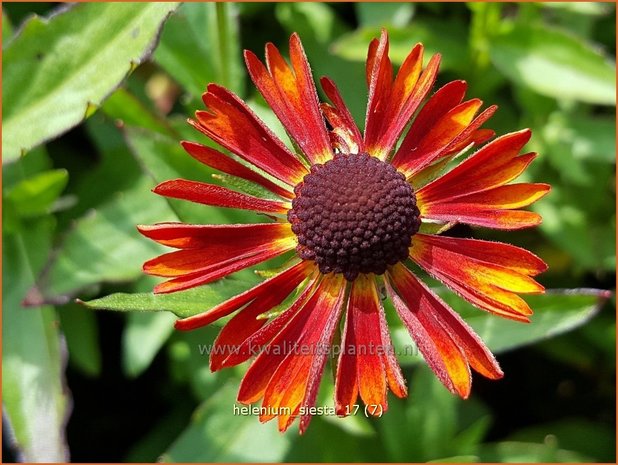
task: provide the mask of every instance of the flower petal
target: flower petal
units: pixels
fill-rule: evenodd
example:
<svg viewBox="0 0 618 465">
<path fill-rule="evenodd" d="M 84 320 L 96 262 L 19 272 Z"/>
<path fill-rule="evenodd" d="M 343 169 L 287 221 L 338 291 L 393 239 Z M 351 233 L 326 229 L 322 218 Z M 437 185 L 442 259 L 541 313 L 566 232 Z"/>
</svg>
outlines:
<svg viewBox="0 0 618 465">
<path fill-rule="evenodd" d="M 348 306 L 348 330 L 355 332 L 357 379 L 359 392 L 361 397 L 366 405 L 374 406 L 381 405 L 381 412 L 387 411 L 386 390 L 386 375 L 381 355 L 385 349 L 380 329 L 380 307 L 373 277 L 362 273 L 353 283 Z"/>
<path fill-rule="evenodd" d="M 281 241 L 255 253 L 251 253 L 236 257 L 231 258 L 195 272 L 188 273 L 157 285 L 154 289 L 154 293 L 169 293 L 191 288 L 211 282 L 248 267 L 268 260 L 291 250 L 295 247 L 296 241 L 294 239 Z M 176 253 L 192 252 L 190 251 L 181 251 Z"/>
<path fill-rule="evenodd" d="M 238 400 L 243 403 L 252 403 L 264 396 L 263 407 L 269 408 L 275 405 L 279 408 L 286 407 L 293 415 L 300 405 L 307 407 L 314 405 L 317 389 L 328 353 L 326 348 L 330 346 L 335 329 L 340 317 L 345 289 L 345 281 L 341 275 L 327 275 L 320 284 L 318 289 L 284 328 L 255 360 L 247 372 L 241 384 Z M 306 427 L 311 416 L 303 415 L 301 422 L 301 433 Z M 286 418 L 279 424 L 282 430 L 288 427 L 292 420 Z"/>
<path fill-rule="evenodd" d="M 338 89 L 333 81 L 326 77 L 322 77 L 320 81 L 324 92 L 334 105 L 321 104 L 320 107 L 333 128 L 333 132 L 339 135 L 346 143 L 348 147 L 347 153 L 360 153 L 364 151 L 362 136 Z"/>
<path fill-rule="evenodd" d="M 392 79 L 392 66 L 388 57 L 388 38 L 386 33 L 383 29 L 379 42 L 373 42 L 370 46 L 367 67 L 369 78 L 369 99 L 366 116 L 366 123 L 364 140 L 366 151 L 372 155 L 385 160 L 407 124 L 435 82 L 440 59 L 438 54 L 431 58 L 424 72 L 420 73 L 422 62 L 423 48 L 421 44 L 417 44 L 410 53 L 402 65 L 393 84 Z"/>
<path fill-rule="evenodd" d="M 528 206 L 544 196 L 549 192 L 550 186 L 546 184 L 530 184 L 524 183 L 496 187 L 489 190 L 467 195 L 455 196 L 448 200 L 434 203 L 426 203 L 420 202 L 419 206 L 422 216 L 432 220 L 457 222 L 498 229 L 516 229 L 538 225 L 541 221 L 541 217 L 537 213 L 512 209 Z"/>
<path fill-rule="evenodd" d="M 263 199 L 237 192 L 223 187 L 211 184 L 181 179 L 176 179 L 163 182 L 156 186 L 152 191 L 156 193 L 168 197 L 190 201 L 206 205 L 247 210 L 264 213 L 272 213 L 285 214 L 292 207 L 289 203 L 271 200 Z"/>
<path fill-rule="evenodd" d="M 266 280 L 241 294 L 235 296 L 207 311 L 187 318 L 176 320 L 175 329 L 184 330 L 190 330 L 205 326 L 210 324 L 217 320 L 230 314 L 258 298 L 263 298 L 267 295 L 274 292 L 286 283 L 295 283 L 299 284 L 315 270 L 313 262 L 302 261 L 277 275 Z"/>
<path fill-rule="evenodd" d="M 296 246 L 296 240 L 293 234 L 273 239 L 265 238 L 247 237 L 243 242 L 214 245 L 198 249 L 186 249 L 164 254 L 154 258 L 144 263 L 143 268 L 145 273 L 156 276 L 169 277 L 175 277 L 197 273 L 202 273 L 220 268 L 241 259 L 249 258 L 259 254 L 267 253 L 284 249 L 288 250 Z"/>
<path fill-rule="evenodd" d="M 466 195 L 484 191 L 506 184 L 522 173 L 536 155 L 532 153 L 517 156 L 519 152 L 528 141 L 530 137 L 530 130 L 524 130 L 500 137 L 489 143 L 449 172 L 419 189 L 416 194 L 419 205 L 440 203 L 462 195 Z"/>
<path fill-rule="evenodd" d="M 281 283 L 269 293 L 263 292 L 231 319 L 221 331 L 214 344 L 218 349 L 213 351 L 210 360 L 210 367 L 213 372 L 222 368 L 238 365 L 253 356 L 278 333 L 303 306 L 315 291 L 319 274 L 315 271 L 300 294 L 294 300 L 291 306 L 270 322 L 266 319 L 258 319 L 257 317 L 278 305 L 295 289 L 300 286 L 305 277 L 299 274 L 292 279 Z"/>
<path fill-rule="evenodd" d="M 220 86 L 209 83 L 208 90 L 202 98 L 209 111 L 200 111 L 196 112 L 197 121 L 188 120 L 190 124 L 227 149 L 285 183 L 291 186 L 297 185 L 308 172 L 302 163 L 285 146 L 242 100 L 230 91 Z"/>
<path fill-rule="evenodd" d="M 233 176 L 239 177 L 257 184 L 284 198 L 291 199 L 294 195 L 291 190 L 276 184 L 258 173 L 239 163 L 228 156 L 216 150 L 194 142 L 182 141 L 181 143 L 184 148 L 192 157 L 210 167 Z"/>
<path fill-rule="evenodd" d="M 431 275 L 445 284 L 471 303 L 482 309 L 513 319 L 526 322 L 532 313 L 529 307 L 516 293 L 542 293 L 545 289 L 532 278 L 546 269 L 546 265 L 537 257 L 528 251 L 511 245 L 493 242 L 418 234 L 413 237 L 413 242 L 409 256 Z"/>
<path fill-rule="evenodd" d="M 245 50 L 245 61 L 252 80 L 290 135 L 296 142 L 302 151 L 312 163 L 323 163 L 330 159 L 333 155 L 325 125 L 318 106 L 318 98 L 310 68 L 298 35 L 294 32 L 290 39 L 290 55 L 292 68 L 289 67 L 277 49 L 273 44 L 267 44 L 266 55 L 267 69 L 253 53 Z"/>
<path fill-rule="evenodd" d="M 471 387 L 471 376 L 469 364 L 463 351 L 452 337 L 437 320 L 435 316 L 435 302 L 406 267 L 399 263 L 391 268 L 386 276 L 387 289 L 402 321 L 411 335 L 429 366 L 441 381 L 451 392 L 459 394 L 463 398 L 468 398 Z M 396 290 L 392 288 L 394 283 Z"/>
<path fill-rule="evenodd" d="M 457 105 L 439 118 L 427 132 L 423 136 L 417 144 L 411 148 L 409 152 L 402 154 L 396 167 L 409 177 L 415 172 L 430 164 L 441 156 L 459 135 L 469 126 L 482 103 L 479 99 L 472 99 Z"/>
</svg>

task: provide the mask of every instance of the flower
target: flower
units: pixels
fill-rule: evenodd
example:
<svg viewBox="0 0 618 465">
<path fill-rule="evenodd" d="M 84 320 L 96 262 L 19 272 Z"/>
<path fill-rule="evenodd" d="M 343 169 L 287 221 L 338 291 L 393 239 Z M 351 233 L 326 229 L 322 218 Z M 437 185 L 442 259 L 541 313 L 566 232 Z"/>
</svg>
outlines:
<svg viewBox="0 0 618 465">
<path fill-rule="evenodd" d="M 527 322 L 532 311 L 519 294 L 542 293 L 545 289 L 532 278 L 546 269 L 544 261 L 526 250 L 504 243 L 438 235 L 457 223 L 507 230 L 535 226 L 542 220 L 536 213 L 520 210 L 549 192 L 548 184 L 511 183 L 535 157 L 535 153 L 518 154 L 531 137 L 528 129 L 493 139 L 494 131 L 480 128 L 497 109 L 493 105 L 477 115 L 483 103 L 477 99 L 464 100 L 465 81 L 448 82 L 423 104 L 435 81 L 441 56 L 434 55 L 423 70 L 423 45 L 415 45 L 394 77 L 388 54 L 388 35 L 385 31 L 370 43 L 365 71 L 369 90 L 364 135 L 359 131 L 334 82 L 322 77 L 321 86 L 331 103 L 319 103 L 311 71 L 297 34 L 290 36 L 290 67 L 273 44 L 266 44 L 266 67 L 251 51 L 245 51 L 246 66 L 253 81 L 296 145 L 298 154 L 290 151 L 234 93 L 213 83 L 202 97 L 208 111 L 198 111 L 189 123 L 235 156 L 192 142 L 181 142 L 192 157 L 219 171 L 259 185 L 272 193 L 271 198 L 260 198 L 213 184 L 179 179 L 160 183 L 154 193 L 207 205 L 248 210 L 264 214 L 269 220 L 259 224 L 209 225 L 166 223 L 139 227 L 142 235 L 178 250 L 145 262 L 144 272 L 170 279 L 156 286 L 155 292 L 168 293 L 202 285 L 286 253 L 294 255 L 283 271 L 207 311 L 175 322 L 180 331 L 198 328 L 235 313 L 221 331 L 211 352 L 210 365 L 213 371 L 241 363 L 255 356 L 239 388 L 238 401 L 247 405 L 262 399 L 261 422 L 277 417 L 282 432 L 299 416 L 301 434 L 308 426 L 324 368 L 335 337 L 341 337 L 342 349 L 336 360 L 335 407 L 339 416 L 350 413 L 359 397 L 377 413 L 387 410 L 387 389 L 399 397 L 407 396 L 406 384 L 393 352 L 380 294 L 383 287 L 430 368 L 449 390 L 467 399 L 471 388 L 471 369 L 492 380 L 504 376 L 493 355 L 463 319 L 410 271 L 408 259 L 478 308 L 521 322 Z M 479 150 L 440 176 L 462 150 L 482 145 Z M 269 318 L 272 308 L 285 308 L 275 316 Z"/>
</svg>

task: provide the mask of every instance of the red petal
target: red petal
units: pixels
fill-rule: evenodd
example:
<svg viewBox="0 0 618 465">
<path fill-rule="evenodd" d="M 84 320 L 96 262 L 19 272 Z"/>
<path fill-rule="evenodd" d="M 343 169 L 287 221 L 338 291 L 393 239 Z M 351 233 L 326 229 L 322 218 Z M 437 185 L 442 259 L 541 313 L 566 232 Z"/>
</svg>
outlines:
<svg viewBox="0 0 618 465">
<path fill-rule="evenodd" d="M 439 119 L 463 100 L 467 86 L 465 81 L 451 81 L 435 92 L 422 108 L 414 120 L 401 145 L 394 156 L 392 160 L 393 165 L 397 167 L 407 163 L 408 154 L 417 147 L 424 135 L 428 133 Z"/>
<path fill-rule="evenodd" d="M 418 190 L 416 195 L 420 205 L 431 203 L 439 203 L 464 194 L 471 194 L 488 190 L 506 184 L 522 173 L 535 156 L 535 154 L 518 155 L 519 151 L 528 141 L 530 137 L 530 130 L 525 130 L 500 137 L 489 143 L 449 172 Z"/>
<path fill-rule="evenodd" d="M 215 169 L 228 174 L 248 180 L 262 186 L 274 193 L 282 197 L 290 199 L 295 195 L 288 189 L 278 185 L 267 179 L 255 171 L 250 169 L 234 160 L 228 156 L 214 149 L 192 142 L 183 141 L 181 144 L 189 154 L 197 160 Z"/>
<path fill-rule="evenodd" d="M 410 250 L 410 256 L 414 260 L 430 274 L 441 281 L 460 295 L 478 307 L 518 321 L 528 321 L 528 317 L 532 312 L 529 307 L 516 293 L 542 293 L 545 289 L 531 278 L 544 270 L 546 266 L 538 257 L 523 249 L 506 244 L 484 241 L 417 234 L 413 239 L 413 244 Z"/>
<path fill-rule="evenodd" d="M 468 398 L 471 387 L 471 378 L 470 369 L 465 354 L 452 337 L 435 318 L 435 302 L 430 294 L 426 293 L 415 278 L 405 266 L 397 263 L 387 274 L 387 288 L 399 315 L 429 366 L 448 389 L 464 398 Z M 395 284 L 397 292 L 392 289 L 391 282 Z"/>
<path fill-rule="evenodd" d="M 251 51 L 245 51 L 245 59 L 248 70 L 254 83 L 285 127 L 287 131 L 312 163 L 323 163 L 333 156 L 325 126 L 318 105 L 318 97 L 308 63 L 298 35 L 293 33 L 290 39 L 290 54 L 293 70 L 289 67 L 274 45 L 268 43 L 266 50 L 267 69 Z"/>
<path fill-rule="evenodd" d="M 322 103 L 321 107 L 333 129 L 333 131 L 340 135 L 347 143 L 350 149 L 349 153 L 360 153 L 364 150 L 363 145 L 362 136 L 338 89 L 333 81 L 327 77 L 323 77 L 320 81 L 324 92 L 333 104 L 333 107 Z"/>
<path fill-rule="evenodd" d="M 199 271 L 186 274 L 157 285 L 154 289 L 154 293 L 169 293 L 191 288 L 211 282 L 253 265 L 266 261 L 293 249 L 295 245 L 293 241 L 279 243 L 259 252 L 253 254 L 236 257 Z"/>
<path fill-rule="evenodd" d="M 392 84 L 392 67 L 388 58 L 388 39 L 384 30 L 379 43 L 374 52 L 375 45 L 371 47 L 368 62 L 372 67 L 369 94 L 369 101 L 366 118 L 365 142 L 366 150 L 372 155 L 384 160 L 389 154 L 403 130 L 431 88 L 435 80 L 440 59 L 439 54 L 432 57 L 425 71 L 419 76 L 420 68 L 422 61 L 422 45 L 418 45 L 413 49 L 404 62 L 395 80 Z"/>
<path fill-rule="evenodd" d="M 253 301 L 234 316 L 224 327 L 219 334 L 213 346 L 213 350 L 210 357 L 210 367 L 213 372 L 222 368 L 237 365 L 255 355 L 260 345 L 265 342 L 260 340 L 261 344 L 248 343 L 249 339 L 255 341 L 261 330 L 269 321 L 264 318 L 257 319 L 262 314 L 281 304 L 301 283 L 305 278 L 300 273 L 295 278 L 285 281 L 268 293 L 264 292 L 257 296 Z M 295 307 L 301 306 L 307 299 L 314 287 L 311 281 L 306 286 L 300 296 L 296 297 L 291 307 L 284 312 L 287 319 L 295 313 Z"/>
<path fill-rule="evenodd" d="M 408 177 L 416 171 L 428 165 L 441 156 L 446 150 L 449 145 L 469 126 L 482 103 L 479 99 L 472 99 L 456 106 L 438 119 L 434 124 L 423 136 L 417 145 L 412 148 L 410 152 L 402 154 L 400 162 L 396 167 L 402 171 Z"/>
<path fill-rule="evenodd" d="M 547 194 L 551 187 L 546 184 L 511 184 L 472 194 L 453 197 L 449 200 L 433 203 L 420 203 L 420 209 L 423 217 L 434 220 L 458 222 L 499 229 L 516 229 L 538 225 L 541 221 L 540 215 L 532 212 L 516 210 L 511 210 L 529 205 Z"/>
<path fill-rule="evenodd" d="M 366 405 L 374 406 L 381 405 L 383 411 L 387 410 L 386 393 L 386 376 L 381 354 L 384 350 L 380 328 L 380 310 L 378 297 L 373 278 L 366 275 L 360 275 L 353 284 L 348 307 L 348 317 L 352 323 L 351 330 L 355 333 L 356 347 L 356 357 L 358 388 L 361 397 Z"/>
<path fill-rule="evenodd" d="M 297 185 L 307 173 L 307 169 L 303 165 L 268 128 L 253 112 L 246 104 L 229 90 L 211 83 L 202 98 L 209 111 L 200 111 L 195 113 L 198 122 L 188 121 L 199 130 L 221 145 L 245 160 L 291 186 Z"/>
<path fill-rule="evenodd" d="M 156 186 L 152 191 L 156 193 L 168 197 L 190 201 L 206 205 L 242 209 L 265 213 L 274 213 L 285 214 L 291 206 L 287 203 L 263 199 L 241 193 L 216 185 L 181 179 L 176 179 L 163 182 Z"/>
<path fill-rule="evenodd" d="M 203 313 L 190 317 L 177 320 L 175 325 L 176 329 L 183 330 L 189 330 L 194 329 L 208 325 L 219 319 L 232 313 L 252 301 L 261 296 L 270 294 L 286 283 L 300 283 L 314 271 L 314 265 L 312 262 L 304 261 L 293 266 L 279 274 L 232 298 Z"/>
<path fill-rule="evenodd" d="M 286 223 L 233 224 L 229 225 L 200 225 L 180 223 L 161 223 L 153 225 L 138 225 L 138 230 L 145 236 L 163 245 L 183 249 L 199 249 L 209 247 L 242 246 L 243 243 L 247 248 L 263 242 L 272 241 L 293 235 L 290 224 Z"/>
</svg>

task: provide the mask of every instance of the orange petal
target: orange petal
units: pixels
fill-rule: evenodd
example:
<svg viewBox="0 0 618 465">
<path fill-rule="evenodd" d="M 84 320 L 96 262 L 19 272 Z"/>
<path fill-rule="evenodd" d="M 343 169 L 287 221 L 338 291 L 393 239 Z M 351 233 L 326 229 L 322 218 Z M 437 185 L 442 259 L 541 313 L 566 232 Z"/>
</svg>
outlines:
<svg viewBox="0 0 618 465">
<path fill-rule="evenodd" d="M 156 186 L 153 190 L 157 194 L 172 198 L 186 200 L 206 205 L 255 211 L 256 212 L 285 214 L 291 206 L 289 203 L 271 200 L 262 199 L 235 191 L 219 186 L 211 184 L 181 179 L 176 179 L 163 182 Z"/>
<path fill-rule="evenodd" d="M 522 173 L 536 155 L 531 153 L 518 156 L 519 152 L 528 141 L 530 137 L 530 130 L 524 130 L 500 137 L 489 143 L 449 172 L 418 190 L 417 197 L 419 204 L 438 203 L 463 194 L 471 194 L 488 190 L 506 184 Z"/>
<path fill-rule="evenodd" d="M 238 365 L 256 354 L 278 334 L 305 304 L 315 292 L 319 274 L 315 272 L 300 294 L 294 300 L 291 306 L 271 321 L 264 319 L 257 319 L 258 316 L 278 304 L 267 305 L 263 302 L 272 298 L 269 296 L 287 292 L 286 296 L 300 285 L 305 276 L 298 275 L 294 281 L 281 282 L 278 287 L 267 293 L 260 294 L 257 298 L 230 320 L 218 336 L 215 345 L 231 348 L 220 355 L 216 352 L 210 359 L 211 370 L 216 371 L 222 368 Z"/>
<path fill-rule="evenodd" d="M 177 320 L 175 325 L 176 329 L 183 330 L 189 330 L 194 329 L 208 325 L 219 319 L 228 315 L 239 309 L 248 303 L 259 297 L 273 292 L 286 283 L 300 283 L 315 270 L 315 265 L 311 262 L 303 261 L 289 268 L 281 273 L 226 301 L 203 313 L 186 318 Z"/>
<path fill-rule="evenodd" d="M 295 195 L 288 189 L 278 185 L 269 180 L 255 171 L 250 169 L 234 160 L 228 156 L 216 150 L 194 142 L 182 141 L 181 144 L 192 157 L 210 167 L 233 176 L 239 177 L 262 186 L 274 193 L 284 198 L 291 199 Z"/>
<path fill-rule="evenodd" d="M 540 259 L 524 249 L 502 243 L 416 234 L 413 239 L 413 244 L 410 250 L 410 256 L 431 275 L 440 280 L 464 298 L 480 308 L 520 321 L 528 321 L 528 317 L 532 312 L 529 307 L 516 293 L 542 293 L 545 289 L 531 278 L 547 267 Z"/>
<path fill-rule="evenodd" d="M 290 39 L 290 54 L 292 65 L 292 70 L 282 57 L 274 45 L 268 43 L 266 50 L 267 69 L 253 53 L 245 50 L 245 59 L 248 70 L 255 85 L 281 121 L 289 134 L 312 163 L 323 163 L 333 157 L 326 128 L 319 109 L 317 93 L 307 59 L 298 35 L 294 33 Z"/>
<path fill-rule="evenodd" d="M 297 185 L 308 172 L 301 162 L 285 146 L 242 100 L 230 91 L 218 85 L 210 84 L 207 91 L 202 98 L 209 111 L 196 111 L 197 122 L 189 120 L 192 125 L 212 139 L 245 160 L 291 186 Z"/>
<path fill-rule="evenodd" d="M 201 225 L 171 222 L 152 225 L 141 225 L 137 227 L 141 234 L 163 245 L 183 249 L 201 249 L 211 247 L 215 249 L 222 247 L 237 246 L 250 248 L 259 243 L 278 240 L 292 235 L 290 223 L 232 224 L 226 225 Z"/>
<path fill-rule="evenodd" d="M 516 229 L 538 225 L 541 221 L 540 215 L 532 212 L 516 210 L 510 210 L 527 206 L 541 198 L 549 192 L 550 186 L 546 184 L 511 184 L 468 195 L 455 196 L 450 199 L 432 203 L 419 202 L 421 213 L 424 218 L 441 221 L 457 222 L 499 229 Z"/>
<path fill-rule="evenodd" d="M 291 250 L 295 247 L 293 240 L 286 242 L 281 242 L 256 253 L 232 258 L 228 260 L 195 272 L 188 273 L 157 285 L 154 289 L 154 293 L 169 293 L 191 288 L 211 282 L 248 267 L 268 260 Z"/>
<path fill-rule="evenodd" d="M 333 131 L 343 138 L 348 146 L 348 153 L 360 153 L 364 151 L 363 145 L 362 136 L 338 89 L 333 81 L 326 77 L 322 77 L 320 81 L 324 92 L 333 104 L 333 106 L 322 104 L 321 107 L 326 117 L 333 128 Z"/>
<path fill-rule="evenodd" d="M 463 398 L 468 398 L 471 387 L 471 373 L 465 354 L 453 338 L 436 319 L 434 306 L 435 302 L 430 294 L 427 294 L 413 275 L 403 264 L 394 265 L 386 276 L 387 289 L 399 315 L 429 366 L 434 372 L 438 378 L 451 392 L 459 394 Z M 393 283 L 396 289 L 392 288 Z"/>
</svg>

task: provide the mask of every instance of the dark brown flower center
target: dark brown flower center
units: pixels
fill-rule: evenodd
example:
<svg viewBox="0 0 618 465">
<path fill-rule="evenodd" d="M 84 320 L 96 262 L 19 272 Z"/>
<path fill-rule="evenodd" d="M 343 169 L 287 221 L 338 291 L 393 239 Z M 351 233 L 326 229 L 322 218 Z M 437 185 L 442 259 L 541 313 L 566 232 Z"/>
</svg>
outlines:
<svg viewBox="0 0 618 465">
<path fill-rule="evenodd" d="M 311 171 L 295 189 L 296 196 L 287 217 L 298 240 L 297 252 L 302 259 L 315 260 L 322 273 L 343 273 L 346 279 L 352 281 L 361 273 L 383 274 L 389 265 L 393 265 L 407 258 L 412 236 L 418 231 L 420 224 L 420 215 L 413 189 L 402 174 L 389 164 L 363 153 L 349 155 L 339 154 L 325 164 L 312 166 Z"/>
</svg>

